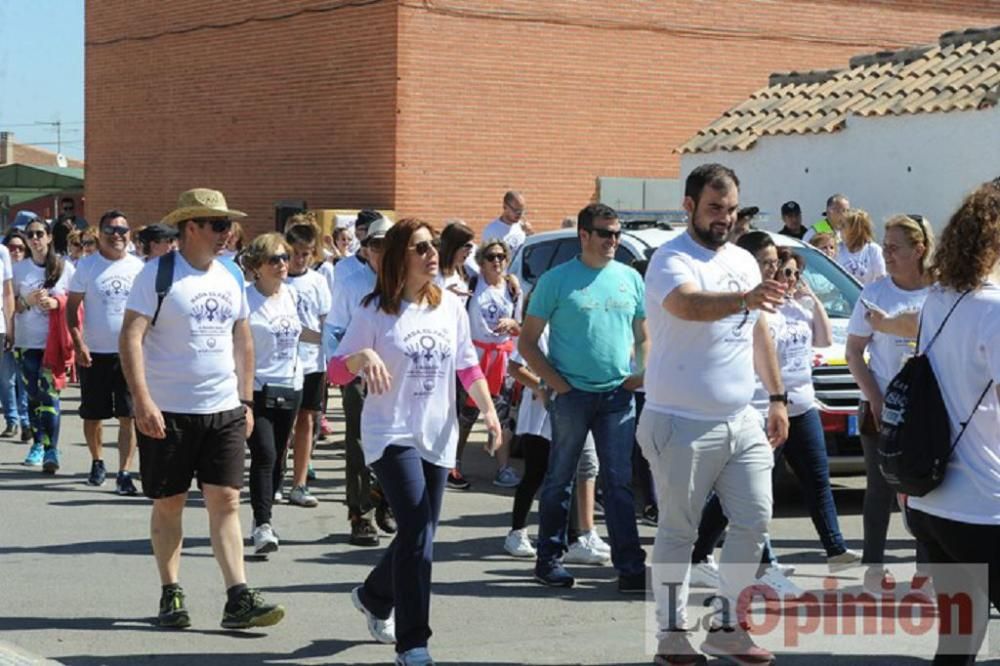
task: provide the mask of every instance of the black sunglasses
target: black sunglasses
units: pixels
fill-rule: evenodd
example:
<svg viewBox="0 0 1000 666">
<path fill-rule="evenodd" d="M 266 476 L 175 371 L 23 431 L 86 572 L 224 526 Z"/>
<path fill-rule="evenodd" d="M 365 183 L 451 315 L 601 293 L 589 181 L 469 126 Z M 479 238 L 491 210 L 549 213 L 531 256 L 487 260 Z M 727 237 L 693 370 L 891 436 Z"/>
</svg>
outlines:
<svg viewBox="0 0 1000 666">
<path fill-rule="evenodd" d="M 790 278 L 794 277 L 797 280 L 800 276 L 800 271 L 796 269 L 786 268 L 784 271 L 784 275 L 786 278 Z"/>
<path fill-rule="evenodd" d="M 125 237 L 131 230 L 127 227 L 110 225 L 102 228 L 102 233 L 109 236 L 117 235 L 118 236 Z"/>
<path fill-rule="evenodd" d="M 430 250 L 435 247 L 434 241 L 421 241 L 411 246 L 415 251 L 418 255 L 422 257 L 427 255 Z"/>
<path fill-rule="evenodd" d="M 81 243 L 83 247 L 89 247 L 96 246 L 97 242 L 98 241 L 91 239 L 87 239 L 89 240 L 85 240 Z"/>
<path fill-rule="evenodd" d="M 9 252 L 25 252 L 27 247 L 22 243 L 11 243 L 7 245 Z"/>
<path fill-rule="evenodd" d="M 600 228 L 588 228 L 584 230 L 595 234 L 602 239 L 613 239 L 618 240 L 622 234 L 622 230 L 612 230 Z"/>
<path fill-rule="evenodd" d="M 271 266 L 276 266 L 282 263 L 288 264 L 290 260 L 290 255 L 287 253 L 282 253 L 269 256 L 267 261 Z"/>
<path fill-rule="evenodd" d="M 47 236 L 47 232 L 40 230 L 36 230 L 32 231 L 28 231 L 24 233 L 28 239 L 39 239 L 43 238 Z"/>
<path fill-rule="evenodd" d="M 483 256 L 484 262 L 490 263 L 498 261 L 506 261 L 506 254 L 502 253 L 491 253 Z"/>
<path fill-rule="evenodd" d="M 233 223 L 231 219 L 227 218 L 196 218 L 192 220 L 202 228 L 207 224 L 210 225 L 211 229 L 214 233 L 220 234 L 230 231 Z"/>
</svg>

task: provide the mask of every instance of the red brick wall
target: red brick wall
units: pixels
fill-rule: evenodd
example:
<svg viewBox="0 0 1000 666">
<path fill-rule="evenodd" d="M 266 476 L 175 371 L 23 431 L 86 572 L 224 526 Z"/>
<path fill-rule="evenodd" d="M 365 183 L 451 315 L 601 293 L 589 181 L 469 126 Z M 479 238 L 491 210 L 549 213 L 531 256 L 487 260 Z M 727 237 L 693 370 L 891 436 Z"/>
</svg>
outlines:
<svg viewBox="0 0 1000 666">
<path fill-rule="evenodd" d="M 316 208 L 384 207 L 434 220 L 460 216 L 479 229 L 499 212 L 503 190 L 521 189 L 536 227 L 551 227 L 592 199 L 598 176 L 665 178 L 678 176 L 679 157 L 672 151 L 706 123 L 765 83 L 771 72 L 844 67 L 852 55 L 934 41 L 942 31 L 1000 24 L 1000 6 L 980 0 L 774 0 L 766 3 L 731 0 L 390 0 L 279 20 L 101 45 L 106 40 L 336 5 L 328 0 L 87 0 L 87 193 L 90 212 L 118 205 L 144 224 L 169 211 L 178 191 L 203 184 L 224 190 L 232 206 L 249 211 L 253 231 L 271 227 L 275 199 L 303 198 Z"/>
<path fill-rule="evenodd" d="M 135 225 L 156 221 L 173 208 L 180 191 L 201 185 L 223 190 L 231 206 L 249 213 L 248 227 L 254 232 L 273 229 L 273 203 L 280 199 L 303 199 L 316 208 L 376 206 L 391 207 L 394 199 L 396 6 L 386 3 L 294 17 L 102 45 L 107 40 L 288 13 L 297 9 L 328 6 L 331 2 L 270 0 L 88 0 L 86 7 L 86 103 L 87 199 L 91 213 L 115 206 L 127 211 Z"/>
</svg>

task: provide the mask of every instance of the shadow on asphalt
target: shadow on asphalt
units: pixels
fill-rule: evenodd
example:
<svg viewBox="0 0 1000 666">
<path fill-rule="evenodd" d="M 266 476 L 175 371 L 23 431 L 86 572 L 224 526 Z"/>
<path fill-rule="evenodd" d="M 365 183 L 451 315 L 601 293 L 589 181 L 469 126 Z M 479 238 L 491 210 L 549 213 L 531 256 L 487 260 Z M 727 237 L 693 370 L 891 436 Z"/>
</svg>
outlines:
<svg viewBox="0 0 1000 666">
<path fill-rule="evenodd" d="M 134 631 L 162 633 L 166 632 L 173 633 L 180 630 L 164 629 L 157 626 L 155 617 L 131 618 L 84 617 L 70 618 L 27 617 L 0 617 L 0 632 L 11 631 L 45 630 L 94 631 L 108 632 L 115 631 Z M 268 635 L 261 631 L 237 631 L 221 629 L 207 630 L 188 628 L 182 632 L 251 640 L 263 638 Z M 115 657 L 101 657 L 101 661 L 124 659 L 125 657 L 117 656 Z"/>
</svg>

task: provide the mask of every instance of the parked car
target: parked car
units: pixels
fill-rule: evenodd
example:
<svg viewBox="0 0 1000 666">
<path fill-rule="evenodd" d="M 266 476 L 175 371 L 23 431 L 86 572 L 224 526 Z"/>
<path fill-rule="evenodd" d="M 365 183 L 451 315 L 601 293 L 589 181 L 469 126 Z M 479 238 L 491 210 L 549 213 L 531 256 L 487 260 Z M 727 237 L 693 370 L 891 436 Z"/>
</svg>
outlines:
<svg viewBox="0 0 1000 666">
<path fill-rule="evenodd" d="M 831 474 L 856 474 L 865 471 L 858 431 L 857 408 L 861 393 L 847 367 L 845 353 L 848 321 L 861 291 L 861 285 L 836 263 L 811 246 L 789 237 L 771 233 L 776 245 L 791 247 L 806 260 L 804 278 L 825 307 L 832 324 L 834 344 L 829 348 L 815 349 L 813 376 L 817 402 L 826 436 Z M 518 277 L 527 293 L 544 272 L 571 259 L 581 253 L 576 229 L 564 229 L 530 236 L 512 259 L 510 271 Z M 648 259 L 659 246 L 684 232 L 687 227 L 657 219 L 641 218 L 623 219 L 623 234 L 614 259 L 630 266 L 634 261 Z"/>
</svg>

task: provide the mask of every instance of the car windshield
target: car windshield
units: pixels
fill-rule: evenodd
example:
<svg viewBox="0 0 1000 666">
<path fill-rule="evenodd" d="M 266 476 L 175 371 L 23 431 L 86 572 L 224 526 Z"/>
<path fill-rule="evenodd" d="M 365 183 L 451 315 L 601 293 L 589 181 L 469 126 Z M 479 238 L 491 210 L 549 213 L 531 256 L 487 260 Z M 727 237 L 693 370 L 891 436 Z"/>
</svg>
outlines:
<svg viewBox="0 0 1000 666">
<path fill-rule="evenodd" d="M 804 277 L 809 286 L 821 301 L 829 317 L 834 318 L 849 318 L 860 295 L 861 286 L 850 277 L 831 259 L 814 248 L 808 247 L 797 247 L 793 250 L 803 257 L 806 263 Z"/>
</svg>

